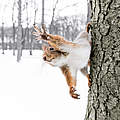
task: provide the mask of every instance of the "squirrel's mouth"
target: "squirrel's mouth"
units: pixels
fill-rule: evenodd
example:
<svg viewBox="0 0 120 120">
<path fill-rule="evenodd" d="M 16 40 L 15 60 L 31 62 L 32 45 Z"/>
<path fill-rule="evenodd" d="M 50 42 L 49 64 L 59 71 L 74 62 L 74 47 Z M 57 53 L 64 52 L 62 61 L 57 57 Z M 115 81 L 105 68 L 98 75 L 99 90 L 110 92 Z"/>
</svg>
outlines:
<svg viewBox="0 0 120 120">
<path fill-rule="evenodd" d="M 48 61 L 45 55 L 43 58 L 44 61 L 50 62 L 54 59 L 49 59 Z"/>
<path fill-rule="evenodd" d="M 46 60 L 47 62 L 51 62 L 52 60 L 51 58 L 50 60 Z"/>
<path fill-rule="evenodd" d="M 46 61 L 46 56 L 45 57 L 44 55 L 43 60 Z"/>
</svg>

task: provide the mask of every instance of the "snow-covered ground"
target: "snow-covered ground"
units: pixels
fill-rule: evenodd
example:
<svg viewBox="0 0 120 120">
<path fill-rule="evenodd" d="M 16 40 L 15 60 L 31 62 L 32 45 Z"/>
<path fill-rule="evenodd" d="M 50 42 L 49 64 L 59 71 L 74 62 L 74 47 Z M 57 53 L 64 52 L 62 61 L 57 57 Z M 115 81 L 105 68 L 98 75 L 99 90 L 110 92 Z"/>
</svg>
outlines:
<svg viewBox="0 0 120 120">
<path fill-rule="evenodd" d="M 12 56 L 12 51 L 5 51 L 5 55 L 1 54 L 2 51 L 0 51 L 0 120 L 83 120 L 85 115 L 87 100 L 87 96 L 88 88 L 87 79 L 79 73 L 77 78 L 78 80 L 77 85 L 78 91 L 80 94 L 80 100 L 76 100 L 70 97 L 69 92 L 69 90 L 66 81 L 59 68 L 56 68 L 44 63 L 42 59 L 42 51 L 37 50 L 39 51 L 33 51 L 33 56 L 30 56 L 28 51 L 23 51 L 23 55 L 22 59 L 19 64 L 16 61 L 16 56 Z"/>
</svg>

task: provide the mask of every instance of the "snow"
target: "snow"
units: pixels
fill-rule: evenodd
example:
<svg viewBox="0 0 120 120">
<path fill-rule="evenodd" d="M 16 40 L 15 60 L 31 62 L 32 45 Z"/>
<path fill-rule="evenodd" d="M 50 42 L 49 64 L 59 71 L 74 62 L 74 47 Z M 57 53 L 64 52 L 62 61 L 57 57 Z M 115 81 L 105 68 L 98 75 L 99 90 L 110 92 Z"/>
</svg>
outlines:
<svg viewBox="0 0 120 120">
<path fill-rule="evenodd" d="M 69 94 L 69 90 L 66 81 L 64 77 L 59 69 L 51 66 L 43 62 L 42 57 L 42 51 L 38 50 L 34 51 L 33 52 L 33 56 L 29 56 L 29 51 L 23 51 L 23 55 L 22 59 L 19 64 L 16 61 L 16 56 L 12 56 L 12 51 L 5 51 L 5 55 L 1 54 L 2 52 L 1 50 L 0 53 L 0 105 L 0 120 L 84 120 L 84 118 L 86 110 L 87 101 L 88 87 L 87 79 L 80 73 L 79 72 L 77 78 L 78 80 L 77 85 L 78 93 L 80 93 L 80 99 L 78 100 L 71 98 Z"/>
</svg>

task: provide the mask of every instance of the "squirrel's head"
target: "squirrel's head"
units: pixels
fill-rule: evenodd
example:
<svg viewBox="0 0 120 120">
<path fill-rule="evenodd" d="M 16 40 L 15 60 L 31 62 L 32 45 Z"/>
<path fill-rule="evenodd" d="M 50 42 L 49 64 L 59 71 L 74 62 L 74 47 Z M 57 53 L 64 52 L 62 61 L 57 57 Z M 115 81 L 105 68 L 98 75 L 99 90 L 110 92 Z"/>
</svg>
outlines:
<svg viewBox="0 0 120 120">
<path fill-rule="evenodd" d="M 61 60 L 62 59 L 66 58 L 64 57 L 67 56 L 67 53 L 63 52 L 59 50 L 57 50 L 54 48 L 50 46 L 42 46 L 43 52 L 43 60 L 50 64 L 54 66 L 56 66 L 58 62 L 59 63 Z M 58 65 L 58 66 L 59 66 L 60 65 Z"/>
</svg>

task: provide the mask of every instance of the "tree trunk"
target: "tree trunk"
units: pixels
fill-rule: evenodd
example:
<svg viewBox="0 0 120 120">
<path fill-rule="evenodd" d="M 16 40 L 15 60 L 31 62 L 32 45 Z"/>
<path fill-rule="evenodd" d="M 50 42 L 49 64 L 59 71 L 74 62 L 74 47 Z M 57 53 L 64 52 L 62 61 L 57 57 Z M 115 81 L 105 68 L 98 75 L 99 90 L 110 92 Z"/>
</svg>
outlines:
<svg viewBox="0 0 120 120">
<path fill-rule="evenodd" d="M 21 59 L 22 51 L 22 43 L 21 45 L 22 41 L 22 31 L 21 18 L 21 0 L 18 1 L 18 7 L 19 5 L 18 10 L 18 25 L 17 38 L 17 52 L 18 50 L 17 55 L 17 61 L 18 63 Z"/>
<path fill-rule="evenodd" d="M 22 43 L 21 45 L 22 40 L 21 42 L 22 36 L 22 26 L 18 26 L 17 40 L 17 52 L 18 50 L 17 55 L 17 61 L 18 63 L 21 59 L 22 51 Z"/>
<path fill-rule="evenodd" d="M 15 57 L 15 50 L 16 46 L 15 41 L 15 23 L 13 21 L 13 54 Z"/>
<path fill-rule="evenodd" d="M 42 0 L 42 19 L 41 24 L 44 24 L 44 0 Z"/>
<path fill-rule="evenodd" d="M 15 0 L 14 0 L 12 10 L 12 16 L 13 28 L 13 47 L 12 45 L 13 49 L 13 55 L 15 56 L 16 43 L 15 38 L 15 34 L 16 30 L 15 32 L 15 27 L 14 14 L 15 4 Z"/>
<path fill-rule="evenodd" d="M 90 22 L 91 10 L 90 4 L 91 0 L 87 0 L 87 10 L 88 8 L 87 13 L 87 23 Z"/>
<path fill-rule="evenodd" d="M 33 43 L 33 37 L 32 32 L 33 34 L 33 29 L 32 27 L 31 33 L 30 37 L 31 35 L 29 46 L 30 44 L 29 48 L 30 46 L 29 50 L 31 56 L 32 55 Z"/>
<path fill-rule="evenodd" d="M 52 14 L 52 18 L 49 29 L 49 33 L 52 34 L 54 30 L 54 23 L 55 13 L 56 7 L 58 3 L 59 0 L 57 0 L 54 7 L 53 8 Z"/>
<path fill-rule="evenodd" d="M 4 23 L 2 23 L 1 33 L 2 45 L 2 54 L 4 54 L 5 45 L 4 44 Z"/>
<path fill-rule="evenodd" d="M 120 120 L 120 1 L 118 0 L 92 0 L 91 7 L 92 8 L 91 12 L 91 22 L 92 26 L 91 35 L 92 42 L 91 59 L 90 57 L 91 63 L 90 72 L 90 76 L 92 83 L 92 85 L 89 90 L 88 101 L 87 110 L 85 118 L 85 120 Z"/>
</svg>

